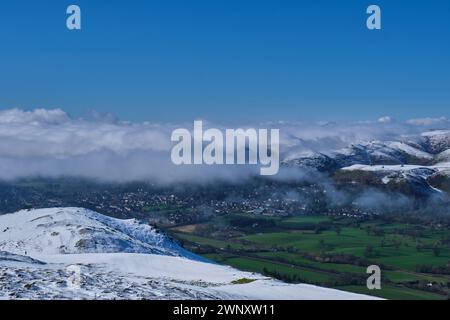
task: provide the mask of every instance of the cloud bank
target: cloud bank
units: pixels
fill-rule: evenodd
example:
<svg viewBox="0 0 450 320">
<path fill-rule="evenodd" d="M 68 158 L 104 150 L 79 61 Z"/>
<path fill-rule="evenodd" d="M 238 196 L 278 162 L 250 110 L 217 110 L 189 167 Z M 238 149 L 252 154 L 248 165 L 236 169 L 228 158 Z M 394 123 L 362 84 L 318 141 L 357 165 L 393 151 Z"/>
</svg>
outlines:
<svg viewBox="0 0 450 320">
<path fill-rule="evenodd" d="M 0 111 L 0 180 L 7 180 L 31 177 L 51 177 L 72 176 L 119 182 L 142 180 L 166 184 L 181 182 L 206 182 L 218 179 L 236 181 L 253 176 L 258 168 L 247 166 L 174 166 L 170 159 L 170 152 L 173 145 L 169 138 L 173 130 L 180 127 L 192 128 L 193 122 L 174 124 L 151 122 L 136 123 L 119 121 L 113 116 L 102 117 L 97 114 L 90 120 L 73 118 L 61 109 L 39 109 L 28 111 L 17 109 Z M 352 123 L 317 123 L 287 122 L 253 123 L 226 125 L 209 123 L 208 127 L 225 128 L 280 128 L 282 158 L 310 152 L 323 152 L 345 147 L 352 143 L 375 140 L 416 139 L 421 132 L 431 129 L 450 129 L 450 120 L 446 118 L 438 118 L 414 119 L 403 122 L 398 122 L 388 116 L 375 121 L 364 121 Z"/>
</svg>

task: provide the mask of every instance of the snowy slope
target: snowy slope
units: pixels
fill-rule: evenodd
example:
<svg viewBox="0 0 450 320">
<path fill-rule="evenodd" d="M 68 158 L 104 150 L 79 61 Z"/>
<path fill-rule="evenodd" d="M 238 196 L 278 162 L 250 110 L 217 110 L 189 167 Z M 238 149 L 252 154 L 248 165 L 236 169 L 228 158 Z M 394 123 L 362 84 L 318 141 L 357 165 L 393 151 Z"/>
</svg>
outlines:
<svg viewBox="0 0 450 320">
<path fill-rule="evenodd" d="M 76 208 L 53 208 L 18 212 L 18 213 L 0 216 L 0 250 L 18 254 L 38 255 L 47 254 L 102 253 L 126 252 L 131 253 L 151 253 L 181 256 L 197 259 L 201 259 L 180 247 L 173 241 L 150 226 L 140 223 L 136 220 L 120 220 L 108 217 L 86 209 Z"/>
<path fill-rule="evenodd" d="M 428 179 L 438 174 L 445 176 L 450 177 L 450 162 L 442 163 L 430 166 L 406 165 L 354 165 L 347 167 L 341 169 L 344 171 L 360 171 L 371 172 L 379 177 L 380 181 L 385 184 L 393 182 L 406 182 L 414 188 L 415 192 L 419 193 L 420 191 L 423 195 L 430 194 L 441 194 L 442 190 L 435 188 L 430 184 Z"/>
<path fill-rule="evenodd" d="M 450 149 L 450 131 L 448 130 L 435 130 L 431 131 L 422 133 L 422 137 L 423 137 L 425 141 L 424 142 L 425 147 L 432 153 L 437 154 L 449 149 Z"/>
<path fill-rule="evenodd" d="M 449 159 L 448 155 L 450 151 L 450 131 L 446 130 L 435 130 L 426 132 L 416 136 L 398 137 L 398 140 L 380 141 L 360 141 L 338 150 L 322 150 L 320 153 L 297 146 L 290 146 L 286 157 L 282 161 L 286 164 L 315 167 L 317 161 L 317 166 L 323 166 L 324 158 L 328 162 L 334 162 L 329 168 L 338 168 L 346 167 L 357 164 L 374 165 L 395 165 L 399 164 L 422 165 L 429 165 Z"/>
<path fill-rule="evenodd" d="M 324 153 L 302 152 L 293 153 L 283 160 L 283 165 L 292 166 L 315 168 L 321 171 L 333 171 L 344 167 L 348 167 L 354 165 L 399 165 L 403 164 L 430 165 L 436 161 L 436 156 L 424 150 L 420 145 L 398 141 L 374 141 L 372 142 L 365 142 L 357 144 L 353 144 L 345 148 L 338 150 L 332 150 Z"/>
<path fill-rule="evenodd" d="M 443 163 L 439 163 L 435 165 L 430 166 L 408 165 L 362 165 L 360 164 L 342 168 L 342 170 L 347 171 L 361 171 L 380 172 L 380 173 L 387 172 L 396 172 L 409 173 L 426 178 L 438 172 L 445 172 L 450 170 L 450 162 L 445 162 Z"/>
<path fill-rule="evenodd" d="M 437 155 L 436 160 L 437 162 L 441 163 L 441 162 L 445 163 L 446 162 L 450 162 L 450 149 L 445 151 L 444 151 Z"/>
<path fill-rule="evenodd" d="M 432 160 L 433 159 L 433 155 L 416 147 L 411 145 L 404 142 L 394 141 L 389 141 L 391 142 L 386 142 L 385 145 L 392 150 L 395 150 L 403 152 L 406 154 L 414 157 L 420 159 Z"/>
<path fill-rule="evenodd" d="M 71 254 L 48 256 L 41 256 L 41 262 L 33 260 L 27 261 L 26 257 L 15 256 L 4 260 L 0 254 L 0 299 L 149 299 L 153 300 L 174 299 L 202 299 L 239 300 L 256 299 L 260 300 L 271 299 L 288 299 L 292 300 L 311 299 L 373 299 L 372 297 L 302 284 L 297 285 L 287 284 L 267 278 L 257 274 L 242 272 L 229 267 L 195 261 L 184 258 L 161 255 L 114 253 L 112 254 Z M 246 278 L 254 281 L 246 284 L 233 284 L 233 281 Z M 79 270 L 80 278 L 74 278 L 74 270 Z"/>
<path fill-rule="evenodd" d="M 445 197 L 445 192 L 431 185 L 437 181 L 445 181 L 450 178 L 450 130 L 433 130 L 417 135 L 399 136 L 398 140 L 380 141 L 362 141 L 338 150 L 330 150 L 321 153 L 317 153 L 297 150 L 282 162 L 282 166 L 306 168 L 333 174 L 338 171 L 342 173 L 353 171 L 361 171 L 370 172 L 374 178 L 379 180 L 380 185 L 400 186 L 403 191 L 416 196 L 425 197 L 434 196 L 438 193 Z M 442 182 L 440 182 L 439 188 L 441 188 Z"/>
<path fill-rule="evenodd" d="M 357 144 L 331 153 L 332 157 L 337 160 L 341 166 L 348 166 L 354 164 L 379 164 L 384 165 L 404 164 L 412 162 L 416 164 L 422 164 L 430 162 L 434 159 L 433 155 L 411 144 L 399 141 L 374 141 Z"/>
<path fill-rule="evenodd" d="M 58 208 L 26 211 L 22 211 L 0 217 L 0 299 L 225 299 L 374 299 L 371 297 L 308 285 L 297 285 L 287 284 L 256 274 L 239 271 L 230 267 L 209 263 L 181 248 L 175 243 L 149 226 L 142 225 L 133 220 L 124 221 L 110 218 L 88 210 L 76 208 Z M 245 284 L 232 284 L 236 281 L 245 278 L 253 282 Z M 84 245 L 77 245 L 81 240 Z"/>
</svg>

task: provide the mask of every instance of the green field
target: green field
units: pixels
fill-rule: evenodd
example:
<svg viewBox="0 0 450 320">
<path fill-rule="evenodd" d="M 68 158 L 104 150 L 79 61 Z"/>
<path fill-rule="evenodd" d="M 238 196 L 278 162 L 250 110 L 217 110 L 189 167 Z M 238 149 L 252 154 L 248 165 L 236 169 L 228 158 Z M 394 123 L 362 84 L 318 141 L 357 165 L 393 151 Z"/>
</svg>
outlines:
<svg viewBox="0 0 450 320">
<path fill-rule="evenodd" d="M 389 299 L 445 299 L 449 298 L 450 278 L 450 249 L 449 245 L 450 233 L 447 228 L 431 225 L 394 222 L 374 218 L 356 222 L 347 218 L 339 218 L 323 216 L 304 216 L 283 218 L 231 215 L 227 218 L 219 217 L 197 228 L 193 228 L 191 233 L 175 231 L 170 233 L 188 248 L 212 260 L 247 271 L 253 271 L 294 283 L 308 283 L 378 296 Z M 373 291 L 367 289 L 365 283 L 368 276 L 366 272 L 367 267 L 372 264 L 379 265 L 382 270 L 382 289 Z"/>
</svg>

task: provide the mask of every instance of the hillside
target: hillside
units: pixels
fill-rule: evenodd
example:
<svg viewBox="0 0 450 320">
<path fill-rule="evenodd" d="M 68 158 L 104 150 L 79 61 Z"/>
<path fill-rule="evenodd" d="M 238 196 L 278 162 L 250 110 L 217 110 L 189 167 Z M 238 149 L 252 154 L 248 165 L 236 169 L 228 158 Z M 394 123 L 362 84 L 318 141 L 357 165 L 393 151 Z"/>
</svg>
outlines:
<svg viewBox="0 0 450 320">
<path fill-rule="evenodd" d="M 257 274 L 239 271 L 230 267 L 213 264 L 185 250 L 163 234 L 148 226 L 141 224 L 134 220 L 117 220 L 82 208 L 56 208 L 50 209 L 22 211 L 0 217 L 0 298 L 13 299 L 368 299 L 372 297 L 308 285 L 296 285 L 286 284 Z"/>
<path fill-rule="evenodd" d="M 349 181 L 363 185 L 369 178 L 373 185 L 384 187 L 388 184 L 395 189 L 402 189 L 408 194 L 412 194 L 416 196 L 426 196 L 435 195 L 448 190 L 447 186 L 450 179 L 450 131 L 444 130 L 427 131 L 418 136 L 400 137 L 396 140 L 388 141 L 378 141 L 360 142 L 339 150 L 329 150 L 325 152 L 305 152 L 302 156 L 290 157 L 283 162 L 283 166 L 306 168 L 333 174 L 339 178 L 336 182 Z M 365 180 L 354 179 L 357 172 L 364 172 Z M 435 184 L 437 179 L 440 184 Z M 444 188 L 440 189 L 443 184 Z"/>
</svg>

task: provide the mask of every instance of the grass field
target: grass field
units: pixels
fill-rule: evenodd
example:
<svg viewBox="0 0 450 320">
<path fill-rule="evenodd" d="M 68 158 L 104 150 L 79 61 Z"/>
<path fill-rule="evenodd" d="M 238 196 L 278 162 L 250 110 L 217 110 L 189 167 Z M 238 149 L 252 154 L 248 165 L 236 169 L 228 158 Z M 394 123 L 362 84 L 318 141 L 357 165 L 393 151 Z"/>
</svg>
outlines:
<svg viewBox="0 0 450 320">
<path fill-rule="evenodd" d="M 190 225 L 185 228 L 179 226 L 169 232 L 187 247 L 214 261 L 243 270 L 261 273 L 289 282 L 309 283 L 373 295 L 389 299 L 447 299 L 449 295 L 450 276 L 444 272 L 429 271 L 430 267 L 448 269 L 450 261 L 450 250 L 449 246 L 450 232 L 443 228 L 405 223 L 389 223 L 385 221 L 373 219 L 356 223 L 350 219 L 321 216 L 304 216 L 285 218 L 261 217 L 261 223 L 253 215 L 250 225 L 245 215 L 231 215 L 225 218 L 221 217 L 200 226 Z M 366 272 L 368 266 L 373 264 L 378 265 L 382 268 L 382 290 L 371 291 L 366 288 L 365 282 L 368 276 Z"/>
</svg>

